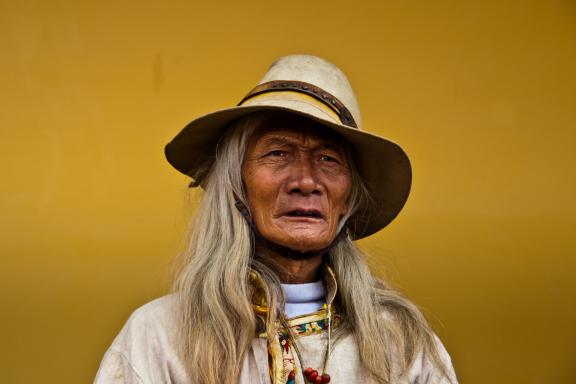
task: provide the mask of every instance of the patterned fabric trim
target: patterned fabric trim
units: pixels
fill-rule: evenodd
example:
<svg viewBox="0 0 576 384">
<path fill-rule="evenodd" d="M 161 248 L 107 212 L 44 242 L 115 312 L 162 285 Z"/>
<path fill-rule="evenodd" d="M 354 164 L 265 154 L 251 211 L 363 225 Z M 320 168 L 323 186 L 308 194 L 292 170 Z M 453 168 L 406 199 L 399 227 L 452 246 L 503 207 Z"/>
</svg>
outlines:
<svg viewBox="0 0 576 384">
<path fill-rule="evenodd" d="M 327 331 L 328 325 L 326 310 L 320 310 L 320 311 L 297 317 L 292 318 L 287 320 L 289 326 L 297 336 L 305 336 L 322 333 L 323 331 Z M 333 311 L 333 327 L 336 328 L 340 323 L 341 317 Z M 259 338 L 267 338 L 267 334 L 264 332 L 258 335 Z M 280 325 L 277 329 L 283 329 Z"/>
<path fill-rule="evenodd" d="M 314 334 L 318 334 L 328 330 L 328 323 L 326 311 L 322 310 L 313 314 L 307 315 L 300 317 L 289 319 L 288 324 L 297 336 L 308 336 Z M 340 322 L 340 317 L 333 313 L 333 327 L 337 327 Z"/>
<path fill-rule="evenodd" d="M 295 360 L 295 355 L 292 350 L 292 346 L 288 335 L 284 333 L 280 333 L 278 337 L 280 342 L 282 359 L 282 364 L 281 383 L 294 384 L 295 382 L 297 370 L 297 364 Z"/>
</svg>

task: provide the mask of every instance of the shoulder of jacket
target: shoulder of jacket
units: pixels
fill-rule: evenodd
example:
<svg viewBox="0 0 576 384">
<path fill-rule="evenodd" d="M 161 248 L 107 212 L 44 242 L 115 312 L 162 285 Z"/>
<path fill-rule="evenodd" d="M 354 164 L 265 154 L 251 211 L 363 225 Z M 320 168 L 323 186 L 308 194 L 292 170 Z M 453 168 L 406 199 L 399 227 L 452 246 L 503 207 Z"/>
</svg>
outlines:
<svg viewBox="0 0 576 384">
<path fill-rule="evenodd" d="M 153 300 L 143 305 L 135 310 L 131 315 L 128 321 L 146 321 L 152 319 L 160 319 L 169 316 L 173 312 L 175 303 L 175 298 L 174 294 L 170 294 Z"/>
<path fill-rule="evenodd" d="M 160 337 L 163 341 L 175 328 L 174 313 L 174 308 L 175 300 L 173 295 L 167 295 L 149 302 L 138 308 L 131 314 L 114 342 L 115 345 L 121 345 L 134 342 L 137 340 L 147 340 L 150 342 Z"/>
</svg>

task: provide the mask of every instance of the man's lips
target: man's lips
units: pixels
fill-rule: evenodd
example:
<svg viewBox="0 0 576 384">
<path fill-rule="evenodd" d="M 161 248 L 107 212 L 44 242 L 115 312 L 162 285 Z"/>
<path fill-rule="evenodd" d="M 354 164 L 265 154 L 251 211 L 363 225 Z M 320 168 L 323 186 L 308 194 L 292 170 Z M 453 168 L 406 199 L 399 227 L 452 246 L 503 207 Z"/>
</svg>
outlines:
<svg viewBox="0 0 576 384">
<path fill-rule="evenodd" d="M 302 209 L 298 208 L 296 209 L 289 210 L 281 213 L 278 217 L 303 218 L 312 219 L 324 219 L 324 216 L 321 211 L 314 209 Z"/>
</svg>

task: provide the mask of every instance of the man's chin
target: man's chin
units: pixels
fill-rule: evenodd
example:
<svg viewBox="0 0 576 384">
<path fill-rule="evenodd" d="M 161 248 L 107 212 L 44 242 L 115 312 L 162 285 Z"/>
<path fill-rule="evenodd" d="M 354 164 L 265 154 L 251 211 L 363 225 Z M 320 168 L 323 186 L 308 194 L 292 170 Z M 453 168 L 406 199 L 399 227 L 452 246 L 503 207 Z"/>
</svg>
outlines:
<svg viewBox="0 0 576 384">
<path fill-rule="evenodd" d="M 320 251 L 328 247 L 332 242 L 328 239 L 319 239 L 318 237 L 300 236 L 292 236 L 291 238 L 286 240 L 274 241 L 275 242 L 290 249 L 297 251 L 302 252 Z"/>
<path fill-rule="evenodd" d="M 288 223 L 284 222 L 278 223 L 273 222 L 271 226 L 260 231 L 263 236 L 269 240 L 275 243 L 296 251 L 302 252 L 306 252 L 318 250 L 322 250 L 331 245 L 334 238 L 331 234 L 330 226 L 324 221 L 320 223 Z"/>
</svg>

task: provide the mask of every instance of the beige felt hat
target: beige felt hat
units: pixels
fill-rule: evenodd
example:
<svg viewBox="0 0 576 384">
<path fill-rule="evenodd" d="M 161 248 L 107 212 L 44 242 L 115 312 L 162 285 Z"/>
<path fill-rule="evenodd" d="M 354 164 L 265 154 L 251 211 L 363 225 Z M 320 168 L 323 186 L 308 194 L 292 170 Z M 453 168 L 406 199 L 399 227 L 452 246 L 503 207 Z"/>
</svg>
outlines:
<svg viewBox="0 0 576 384">
<path fill-rule="evenodd" d="M 370 206 L 365 207 L 349 221 L 349 229 L 354 239 L 366 237 L 383 228 L 395 218 L 407 200 L 411 183 L 411 169 L 409 159 L 400 146 L 387 139 L 362 130 L 360 111 L 352 88 L 343 72 L 334 65 L 318 57 L 307 55 L 290 55 L 279 59 L 271 66 L 260 83 L 245 96 L 236 106 L 216 111 L 193 120 L 164 148 L 168 160 L 176 169 L 194 179 L 198 179 L 200 169 L 214 153 L 217 142 L 224 132 L 235 119 L 257 111 L 270 110 L 280 110 L 302 115 L 316 121 L 340 134 L 353 148 L 357 167 L 370 192 L 373 202 Z"/>
</svg>

